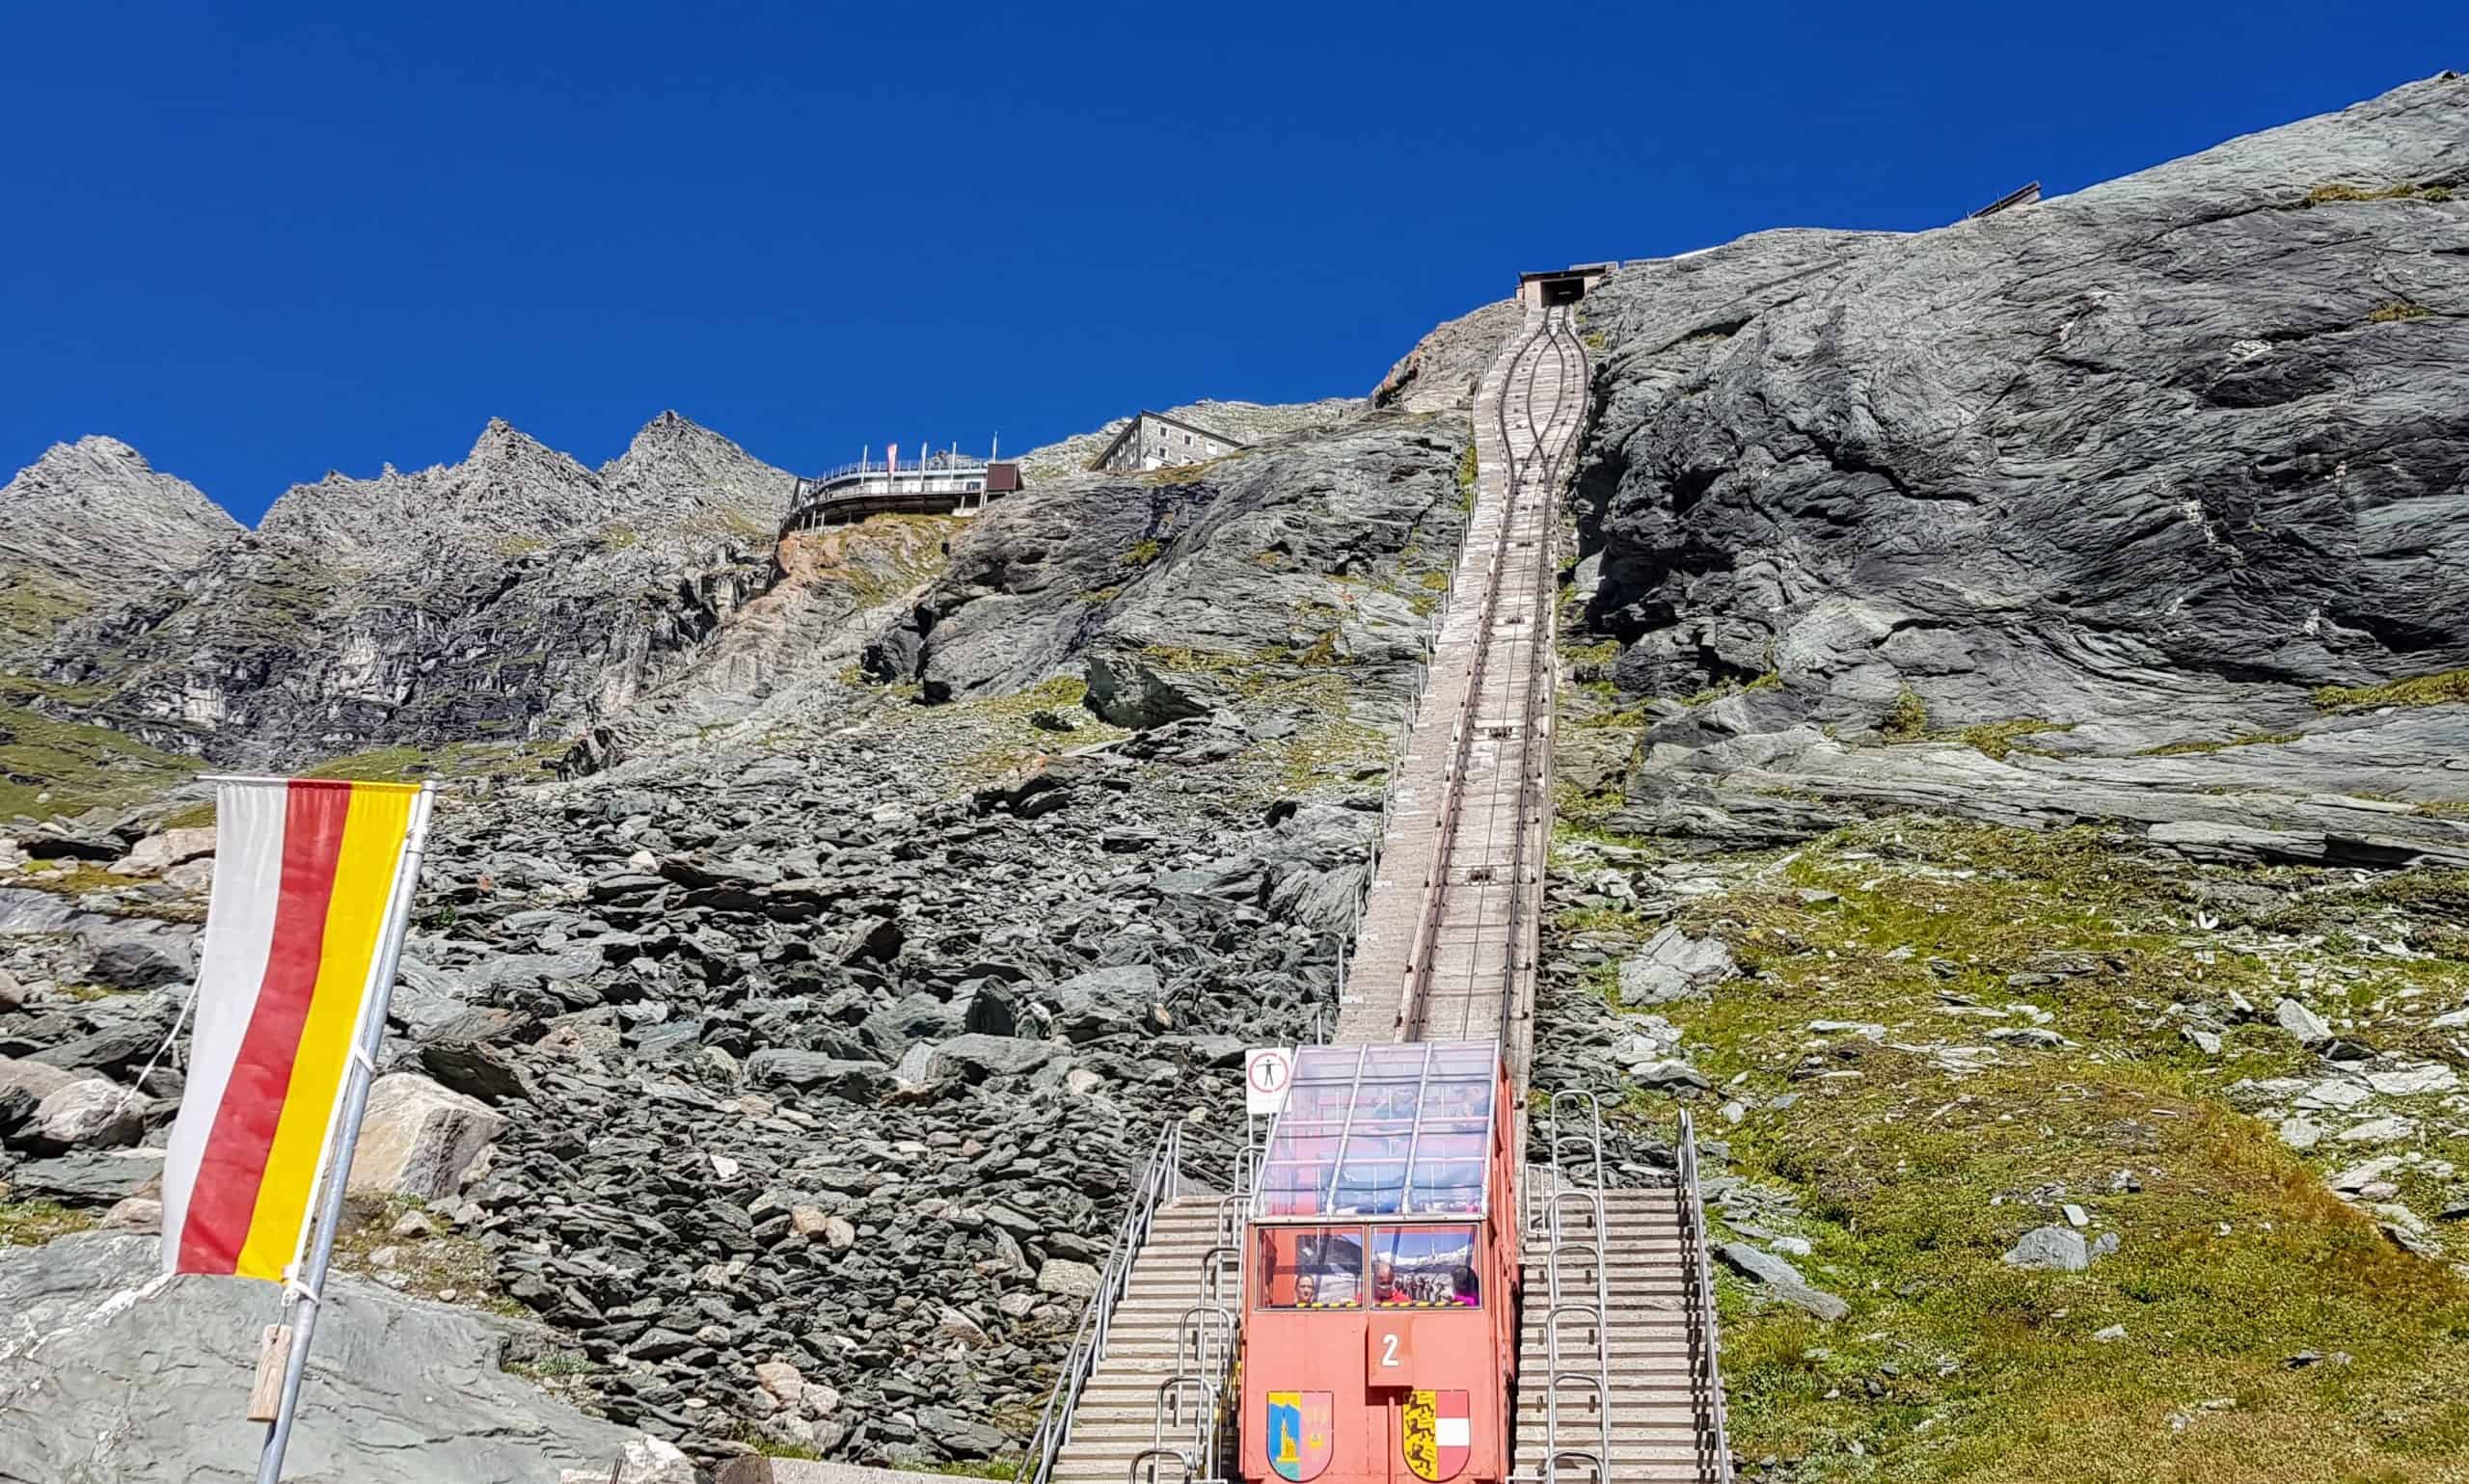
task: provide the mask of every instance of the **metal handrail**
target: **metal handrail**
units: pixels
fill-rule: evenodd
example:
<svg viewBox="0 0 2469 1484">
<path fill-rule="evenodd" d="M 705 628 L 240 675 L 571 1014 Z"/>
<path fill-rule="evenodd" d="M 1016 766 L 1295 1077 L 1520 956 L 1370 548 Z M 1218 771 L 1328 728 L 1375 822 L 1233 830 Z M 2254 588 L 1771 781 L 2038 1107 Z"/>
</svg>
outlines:
<svg viewBox="0 0 2469 1484">
<path fill-rule="evenodd" d="M 1153 1423 L 1153 1445 L 1148 1454 L 1171 1447 L 1165 1441 L 1168 1428 L 1191 1427 L 1191 1450 L 1183 1454 L 1190 1471 L 1198 1474 L 1209 1453 L 1212 1430 L 1219 1411 L 1220 1390 L 1215 1383 L 1202 1376 L 1179 1374 L 1159 1383 Z M 1183 1398 L 1187 1392 L 1198 1392 L 1189 1424 L 1182 1420 Z"/>
<path fill-rule="evenodd" d="M 1157 1207 L 1176 1197 L 1180 1190 L 1181 1123 L 1178 1120 L 1167 1123 L 1135 1187 L 1131 1203 L 1120 1225 L 1098 1286 L 1084 1308 L 1071 1349 L 1016 1473 L 1016 1484 L 1045 1484 L 1068 1439 L 1078 1397 L 1105 1352 L 1113 1312 L 1127 1287 L 1136 1255 L 1147 1240 Z"/>
<path fill-rule="evenodd" d="M 1553 1369 L 1547 1378 L 1545 1395 L 1546 1480 L 1556 1479 L 1557 1459 L 1573 1454 L 1593 1456 L 1598 1466 L 1597 1480 L 1608 1480 L 1608 1473 L 1603 1472 L 1611 1456 L 1612 1434 L 1608 1371 L 1600 1367 L 1594 1371 Z M 1560 1419 L 1560 1392 L 1570 1384 L 1588 1388 L 1594 1399 L 1598 1437 L 1595 1450 L 1572 1449 L 1561 1445 Z M 1546 1315 L 1546 1354 L 1556 1363 L 1559 1353 L 1559 1327 L 1565 1314 L 1575 1314 L 1593 1327 L 1598 1357 L 1606 1350 L 1608 1318 L 1599 1303 L 1557 1304 Z"/>
<path fill-rule="evenodd" d="M 1543 1239 L 1546 1298 L 1544 1328 L 1545 1446 L 1541 1484 L 1558 1484 L 1558 1472 L 1563 1458 L 1586 1458 L 1594 1464 L 1596 1484 L 1608 1484 L 1611 1452 L 1609 1336 L 1609 1224 L 1604 1193 L 1600 1099 L 1587 1092 L 1556 1091 L 1546 1101 L 1545 1166 L 1552 1187 L 1540 1197 L 1525 1195 L 1530 1228 Z M 1563 1448 L 1560 1435 L 1559 1391 L 1564 1383 L 1591 1386 L 1597 1400 L 1597 1450 Z M 1574 1369 L 1564 1361 L 1560 1341 L 1560 1323 L 1574 1315 L 1591 1324 L 1594 1343 L 1590 1367 Z M 1572 1299 L 1563 1295 L 1565 1259 L 1582 1249 L 1592 1273 L 1591 1299 Z M 1582 1241 L 1572 1235 L 1565 1211 L 1573 1202 L 1586 1212 L 1587 1229 Z M 1574 1131 L 1562 1131 L 1562 1105 L 1585 1109 L 1586 1119 Z M 1571 1162 L 1591 1176 L 1591 1184 L 1581 1185 L 1572 1178 Z"/>
<path fill-rule="evenodd" d="M 1197 1484 L 1192 1463 L 1178 1448 L 1153 1447 L 1135 1454 L 1128 1465 L 1127 1484 L 1142 1484 L 1142 1471 L 1145 1465 L 1149 1471 L 1147 1484 L 1158 1484 L 1159 1477 L 1154 1460 L 1170 1460 L 1180 1468 L 1183 1484 Z"/>
<path fill-rule="evenodd" d="M 866 459 L 846 463 L 811 476 L 796 476 L 799 486 L 813 488 L 853 474 L 971 472 L 983 472 L 991 461 L 975 455 L 960 454 L 946 450 L 928 454 L 917 461 L 895 468 L 890 467 L 887 459 Z"/>
<path fill-rule="evenodd" d="M 1202 1257 L 1204 1288 L 1211 1304 L 1232 1312 L 1239 1304 L 1242 1281 L 1242 1247 L 1239 1242 L 1212 1247 Z M 1233 1269 L 1234 1288 L 1231 1298 L 1226 1291 L 1225 1278 L 1229 1268 Z"/>
<path fill-rule="evenodd" d="M 1711 1447 L 1712 1459 L 1700 1459 L 1701 1467 L 1711 1467 L 1714 1484 L 1730 1484 L 1735 1475 L 1727 1437 L 1726 1402 L 1720 1368 L 1720 1343 L 1692 1113 L 1680 1109 L 1676 1135 L 1679 1198 L 1682 1205 L 1681 1239 L 1695 1290 L 1688 1319 L 1693 1354 L 1692 1383 L 1711 1426 L 1699 1430 L 1700 1452 Z"/>
<path fill-rule="evenodd" d="M 1210 1302 L 1187 1307 L 1177 1322 L 1176 1375 L 1196 1377 L 1214 1386 L 1218 1372 L 1231 1363 L 1238 1321 L 1233 1308 Z"/>
</svg>

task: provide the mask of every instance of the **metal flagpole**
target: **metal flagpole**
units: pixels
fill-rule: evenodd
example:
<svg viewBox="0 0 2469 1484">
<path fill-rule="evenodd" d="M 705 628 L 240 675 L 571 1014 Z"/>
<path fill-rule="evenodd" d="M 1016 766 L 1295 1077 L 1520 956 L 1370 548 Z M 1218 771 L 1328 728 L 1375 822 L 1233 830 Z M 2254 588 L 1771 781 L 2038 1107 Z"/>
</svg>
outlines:
<svg viewBox="0 0 2469 1484">
<path fill-rule="evenodd" d="M 389 905 L 375 971 L 365 997 L 362 1022 L 347 1067 L 338 1134 L 326 1155 L 321 1206 L 307 1272 L 291 1281 L 292 1334 L 285 1361 L 279 1407 L 262 1447 L 258 1484 L 278 1484 L 305 1376 L 307 1359 L 347 1193 L 348 1176 L 384 1036 L 388 1012 L 425 845 L 434 799 L 434 783 L 424 782 L 414 800 L 393 897 Z"/>
</svg>

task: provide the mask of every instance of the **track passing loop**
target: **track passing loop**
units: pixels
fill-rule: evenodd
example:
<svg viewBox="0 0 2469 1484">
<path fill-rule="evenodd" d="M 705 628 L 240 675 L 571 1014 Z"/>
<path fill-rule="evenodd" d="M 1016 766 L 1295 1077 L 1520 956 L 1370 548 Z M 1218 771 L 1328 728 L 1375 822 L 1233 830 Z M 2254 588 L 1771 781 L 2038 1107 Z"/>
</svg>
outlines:
<svg viewBox="0 0 2469 1484">
<path fill-rule="evenodd" d="M 1393 782 L 1386 834 L 1348 976 L 1351 1004 L 1342 1005 L 1337 1039 L 1501 1039 L 1512 1075 L 1522 1088 L 1530 1061 L 1534 974 L 1543 874 L 1548 855 L 1557 491 L 1586 412 L 1586 357 L 1566 309 L 1533 307 L 1517 336 L 1494 361 L 1479 388 L 1476 415 L 1478 487 L 1420 710 Z"/>
</svg>

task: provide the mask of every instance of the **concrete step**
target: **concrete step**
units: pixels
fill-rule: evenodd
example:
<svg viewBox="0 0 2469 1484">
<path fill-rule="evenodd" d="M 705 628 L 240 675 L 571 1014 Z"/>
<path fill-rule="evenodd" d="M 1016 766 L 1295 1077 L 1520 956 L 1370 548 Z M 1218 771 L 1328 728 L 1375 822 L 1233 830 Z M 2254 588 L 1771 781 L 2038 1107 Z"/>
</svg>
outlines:
<svg viewBox="0 0 2469 1484">
<path fill-rule="evenodd" d="M 1668 1400 L 1646 1396 L 1615 1396 L 1610 1410 L 1615 1433 L 1621 1428 L 1676 1426 L 1693 1432 L 1698 1420 L 1698 1409 L 1684 1388 L 1675 1387 Z M 1574 1420 L 1591 1429 L 1597 1417 L 1589 1397 L 1572 1390 L 1562 1395 L 1560 1414 L 1564 1428 Z M 1542 1395 L 1522 1395 L 1516 1414 L 1539 1426 L 1546 1414 Z"/>
<path fill-rule="evenodd" d="M 1670 1443 L 1627 1442 L 1614 1438 L 1612 1461 L 1615 1484 L 1628 1476 L 1627 1466 L 1654 1464 L 1694 1463 L 1697 1457 L 1697 1444 L 1693 1441 Z M 1540 1472 L 1542 1450 L 1539 1440 L 1530 1444 L 1522 1439 L 1512 1470 L 1518 1473 Z M 1564 1445 L 1587 1446 L 1591 1444 L 1571 1444 L 1570 1440 L 1562 1439 Z"/>
<path fill-rule="evenodd" d="M 1691 1347 L 1686 1335 L 1672 1334 L 1648 1337 L 1615 1336 L 1609 1347 L 1610 1358 L 1615 1371 L 1628 1362 L 1641 1362 L 1664 1355 L 1686 1355 Z M 1539 1371 L 1545 1362 L 1545 1353 L 1540 1344 L 1519 1351 L 1521 1372 Z M 1568 1352 L 1564 1344 L 1564 1359 Z"/>
</svg>

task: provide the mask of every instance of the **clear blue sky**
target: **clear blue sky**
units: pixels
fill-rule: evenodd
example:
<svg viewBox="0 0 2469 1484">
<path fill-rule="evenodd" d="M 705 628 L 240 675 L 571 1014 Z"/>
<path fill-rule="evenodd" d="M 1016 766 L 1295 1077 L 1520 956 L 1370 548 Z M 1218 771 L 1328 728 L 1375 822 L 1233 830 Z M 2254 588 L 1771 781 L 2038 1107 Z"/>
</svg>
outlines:
<svg viewBox="0 0 2469 1484">
<path fill-rule="evenodd" d="M 109 432 L 252 521 L 290 482 L 459 459 L 491 415 L 595 464 L 670 406 L 780 465 L 806 469 L 919 437 L 1028 447 L 1148 403 L 1361 393 L 1428 326 L 1506 293 L 1519 268 L 1684 251 L 1775 225 L 1937 226 L 2035 176 L 2062 192 L 2469 62 L 2469 6 L 2455 0 L 2032 5 L 1189 6 L 733 4 L 460 5 L 14 6 L 0 34 L 0 477 L 58 440 Z"/>
</svg>

